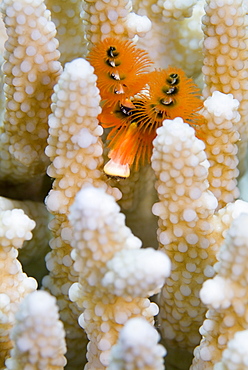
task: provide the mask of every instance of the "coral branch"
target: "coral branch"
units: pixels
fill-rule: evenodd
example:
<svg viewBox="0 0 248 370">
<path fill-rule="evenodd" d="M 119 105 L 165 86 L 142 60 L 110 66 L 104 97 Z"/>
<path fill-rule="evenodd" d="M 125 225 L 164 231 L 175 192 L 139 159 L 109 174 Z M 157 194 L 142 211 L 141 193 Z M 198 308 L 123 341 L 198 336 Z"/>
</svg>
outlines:
<svg viewBox="0 0 248 370">
<path fill-rule="evenodd" d="M 42 203 L 30 201 L 21 201 L 0 197 L 0 210 L 3 211 L 16 209 L 22 209 L 26 215 L 30 218 L 35 221 L 35 227 L 32 232 L 33 236 L 31 240 L 25 241 L 23 246 L 20 250 L 18 258 L 24 267 L 25 272 L 39 280 L 43 277 L 46 271 L 44 259 L 49 250 L 49 241 L 51 237 L 51 233 L 47 226 L 51 217 L 44 204 Z"/>
<path fill-rule="evenodd" d="M 30 236 L 34 223 L 17 208 L 21 207 L 28 216 L 41 222 L 37 238 L 30 242 L 20 254 L 24 270 L 41 279 L 44 275 L 43 246 L 51 229 L 53 234 L 46 262 L 50 274 L 43 279 L 43 287 L 56 297 L 66 332 L 68 370 L 82 370 L 86 361 L 86 345 L 89 338 L 87 370 L 132 366 L 136 369 L 148 367 L 160 369 L 164 352 L 157 343 L 158 336 L 151 324 L 159 306 L 160 314 L 157 324 L 168 353 L 165 360 L 167 369 L 189 370 L 193 347 L 200 344 L 198 328 L 204 323 L 201 329 L 203 340 L 196 350 L 192 369 L 243 370 L 247 367 L 245 340 L 247 328 L 246 295 L 246 236 L 247 222 L 241 216 L 228 233 L 231 224 L 241 213 L 247 214 L 247 203 L 241 199 L 248 199 L 247 175 L 238 179 L 237 156 L 240 161 L 240 176 L 244 174 L 248 132 L 247 128 L 248 106 L 247 82 L 248 74 L 248 6 L 245 0 L 84 0 L 2 0 L 1 5 L 4 22 L 0 22 L 0 65 L 4 64 L 0 78 L 0 207 L 1 271 L 0 308 L 0 367 L 4 369 L 4 363 L 14 345 L 9 335 L 15 324 L 15 314 L 25 296 L 36 289 L 36 280 L 26 277 L 17 258 L 17 248 Z M 190 98 L 185 105 L 179 93 L 173 122 L 165 122 L 154 142 L 153 169 L 148 165 L 133 170 L 129 179 L 110 178 L 103 174 L 104 160 L 108 155 L 98 116 L 105 127 L 104 139 L 112 122 L 113 107 L 100 98 L 93 69 L 84 59 L 76 59 L 65 65 L 63 74 L 60 62 L 84 57 L 97 42 L 108 37 L 118 38 L 120 42 L 132 41 L 139 47 L 147 51 L 157 68 L 181 68 L 188 77 L 197 78 L 199 86 L 203 86 L 205 125 L 196 123 L 197 135 L 202 141 L 195 138 L 193 129 L 175 117 L 190 106 Z M 103 66 L 108 68 L 108 79 L 119 87 L 113 91 L 116 101 L 115 114 L 125 120 L 116 129 L 117 133 L 125 132 L 131 121 L 149 129 L 152 109 L 161 122 L 165 120 L 156 104 L 170 106 L 178 87 L 176 75 L 169 80 L 172 85 L 170 89 L 158 88 L 158 93 L 141 123 L 132 115 L 139 104 L 132 60 L 127 59 L 131 68 L 123 75 L 111 47 Z M 125 153 L 128 157 L 136 146 L 142 154 L 140 136 L 132 136 L 133 124 L 124 139 L 132 138 Z M 21 200 L 43 201 L 48 192 L 46 204 L 53 218 L 47 228 L 44 207 L 29 203 L 27 208 Z M 135 88 L 121 106 L 118 102 L 129 78 Z M 144 324 L 135 327 L 129 340 L 129 318 L 142 319 L 148 331 L 143 332 Z M 96 195 L 82 207 L 81 194 L 89 194 L 93 187 Z M 149 86 L 147 74 L 140 95 L 147 97 Z M 155 305 L 148 298 L 163 286 Z M 64 338 L 61 345 L 60 369 L 64 366 Z M 119 202 L 127 217 L 126 225 L 115 201 Z M 159 251 L 154 250 L 157 246 L 157 214 L 159 218 Z M 236 201 L 238 180 L 242 185 L 240 199 Z M 16 359 L 8 361 L 8 367 L 19 366 Z M 118 139 L 114 157 L 124 142 Z M 50 304 L 44 308 L 44 316 L 49 318 Z M 41 368 L 48 367 L 46 352 Z M 145 343 L 137 339 L 144 332 Z M 28 359 L 21 368 L 31 367 Z M 170 255 L 172 273 L 168 278 Z M 16 331 L 23 323 L 21 315 Z M 206 321 L 203 314 L 209 307 Z M 154 189 L 155 172 L 158 180 Z M 158 86 L 164 82 L 158 77 Z M 44 175 L 48 166 L 49 177 Z M 5 22 L 7 41 L 3 28 Z M 193 117 L 187 117 L 190 125 Z"/>
<path fill-rule="evenodd" d="M 119 207 L 111 196 L 105 193 L 103 189 L 88 187 L 83 189 L 77 194 L 75 202 L 71 208 L 71 213 L 69 218 L 73 228 L 74 238 L 72 242 L 73 249 L 72 256 L 74 260 L 74 268 L 79 274 L 79 282 L 72 285 L 69 292 L 70 298 L 77 302 L 78 306 L 84 310 L 79 319 L 79 323 L 85 330 L 90 341 L 87 355 L 88 363 L 84 369 L 105 369 L 109 364 L 109 353 L 112 346 L 116 343 L 119 332 L 129 318 L 142 316 L 153 324 L 153 316 L 157 314 L 157 306 L 146 298 L 157 292 L 170 272 L 170 262 L 166 255 L 152 249 L 140 250 L 141 243 L 124 224 L 124 215 L 119 212 Z M 146 269 L 149 264 L 149 271 Z"/>
<path fill-rule="evenodd" d="M 102 40 L 106 37 L 120 36 L 126 38 L 131 38 L 136 35 L 142 36 L 151 29 L 151 22 L 145 15 L 144 17 L 131 13 L 132 9 L 132 0 L 117 0 L 119 1 L 112 0 L 108 1 L 100 0 L 96 2 L 93 0 L 86 0 L 83 5 L 84 11 L 84 17 L 86 24 L 86 36 L 91 46 Z"/>
<path fill-rule="evenodd" d="M 27 277 L 27 276 L 24 272 L 23 274 L 21 265 L 17 258 L 18 253 L 17 248 L 21 248 L 24 241 L 32 238 L 31 230 L 35 227 L 35 223 L 26 216 L 22 210 L 17 209 L 0 211 L 0 242 L 1 246 L 0 261 L 1 265 L 0 276 L 1 280 L 0 293 L 0 306 L 1 311 L 0 320 L 0 334 L 1 338 L 0 355 L 0 365 L 2 369 L 6 357 L 8 357 L 9 351 L 12 347 L 12 342 L 9 336 L 12 328 L 14 326 L 15 320 L 14 316 L 20 303 L 27 294 L 33 291 L 38 287 L 35 279 Z"/>
<path fill-rule="evenodd" d="M 14 347 L 11 351 L 11 356 L 6 362 L 6 370 L 18 370 L 28 368 L 31 370 L 41 369 L 58 370 L 63 370 L 66 363 L 65 357 L 63 356 L 66 350 L 65 339 L 65 334 L 62 322 L 59 321 L 58 308 L 56 305 L 55 298 L 51 296 L 46 292 L 42 291 L 36 291 L 26 296 L 16 314 L 16 324 L 11 333 L 11 337 L 14 342 Z"/>
<path fill-rule="evenodd" d="M 194 129 L 190 127 L 179 118 L 172 120 L 165 120 L 162 127 L 157 130 L 158 135 L 154 142 L 154 149 L 152 159 L 152 166 L 157 177 L 156 187 L 158 192 L 160 202 L 154 205 L 153 211 L 159 218 L 158 238 L 160 243 L 160 249 L 167 253 L 172 262 L 172 273 L 162 291 L 159 297 L 160 314 L 159 319 L 163 336 L 170 345 L 178 346 L 191 351 L 200 340 L 198 331 L 204 316 L 205 308 L 199 298 L 199 292 L 203 281 L 212 276 L 213 272 L 211 267 L 215 261 L 214 240 L 209 237 L 213 229 L 210 221 L 217 205 L 217 200 L 208 190 L 207 178 L 209 165 L 204 152 L 204 144 L 194 136 Z"/>
<path fill-rule="evenodd" d="M 233 99 L 232 94 L 223 94 L 217 91 L 215 91 L 204 103 L 205 108 L 202 113 L 206 120 L 206 123 L 201 126 L 201 134 L 206 144 L 206 153 L 210 164 L 208 180 L 210 184 L 209 190 L 211 190 L 218 200 L 219 208 L 224 207 L 227 203 L 232 202 L 240 195 L 237 187 L 237 178 L 239 173 L 237 168 L 238 162 L 237 154 L 238 150 L 237 145 L 239 138 L 239 134 L 235 128 L 240 120 L 240 116 L 238 112 L 239 103 L 237 99 Z"/>
<path fill-rule="evenodd" d="M 231 93 L 240 103 L 239 112 L 241 117 L 240 121 L 236 122 L 235 124 L 240 134 L 241 140 L 238 144 L 239 148 L 240 171 L 243 174 L 245 167 L 245 157 L 247 148 L 248 128 L 247 121 L 248 107 L 247 88 L 248 66 L 248 36 L 246 11 L 243 0 L 235 0 L 230 2 L 226 1 L 207 0 L 205 9 L 206 14 L 203 18 L 203 29 L 205 37 L 204 42 L 204 61 L 203 72 L 206 85 L 203 91 L 204 98 L 208 97 L 216 90 L 226 94 Z"/>
<path fill-rule="evenodd" d="M 235 333 L 234 338 L 229 341 L 227 347 L 223 352 L 221 361 L 214 366 L 214 370 L 248 370 L 248 361 L 247 357 L 248 349 L 248 330 L 242 330 L 244 331 L 239 331 Z"/>
<path fill-rule="evenodd" d="M 80 14 L 82 11 L 82 0 L 45 0 L 47 8 L 51 11 L 52 20 L 55 24 L 57 31 L 57 38 L 59 42 L 59 50 L 61 54 L 60 59 L 61 63 L 64 64 L 71 61 L 76 58 L 85 56 L 87 51 L 86 44 L 85 31 L 83 21 Z"/>
<path fill-rule="evenodd" d="M 1 179 L 16 181 L 26 181 L 29 176 L 44 175 L 48 161 L 44 152 L 48 131 L 47 120 L 51 110 L 50 105 L 53 88 L 61 71 L 61 67 L 58 61 L 59 53 L 56 49 L 59 43 L 55 38 L 56 30 L 54 25 L 50 20 L 50 12 L 46 9 L 42 0 L 31 3 L 27 0 L 5 0 L 2 4 L 2 9 L 9 39 L 6 43 L 5 62 L 3 66 L 5 77 L 6 111 L 4 121 L 4 130 L 0 137 L 1 147 Z"/>
<path fill-rule="evenodd" d="M 127 321 L 120 333 L 118 343 L 114 346 L 112 348 L 110 356 L 110 364 L 106 370 L 126 370 L 124 369 L 135 370 L 139 369 L 146 370 L 164 370 L 163 357 L 166 353 L 166 351 L 161 344 L 158 344 L 159 339 L 159 335 L 155 329 L 144 319 L 140 318 L 134 318 Z"/>
<path fill-rule="evenodd" d="M 218 261 L 214 267 L 217 274 L 214 278 L 205 282 L 200 292 L 201 299 L 209 308 L 206 318 L 200 331 L 203 337 L 200 346 L 196 348 L 194 352 L 195 356 L 191 369 L 192 370 L 208 369 L 221 360 L 222 353 L 227 347 L 229 341 L 234 338 L 235 333 L 239 331 L 248 329 L 247 310 L 246 300 L 248 296 L 247 283 L 247 274 L 246 270 L 248 254 L 248 247 L 247 243 L 248 237 L 247 231 L 248 213 L 248 208 L 246 204 L 246 213 L 242 213 L 234 220 L 218 255 Z"/>
<path fill-rule="evenodd" d="M 72 230 L 68 220 L 69 208 L 74 201 L 75 195 L 81 187 L 91 184 L 95 186 L 102 187 L 119 197 L 120 192 L 109 187 L 104 180 L 106 176 L 101 172 L 102 162 L 102 145 L 100 137 L 102 129 L 98 124 L 97 117 L 101 110 L 99 106 L 100 99 L 99 92 L 96 86 L 96 77 L 93 73 L 93 69 L 85 59 L 77 59 L 67 64 L 56 86 L 53 98 L 52 113 L 49 118 L 49 137 L 46 152 L 52 162 L 48 169 L 48 174 L 54 178 L 53 189 L 49 192 L 46 202 L 48 209 L 55 217 L 49 225 L 54 236 L 50 243 L 52 250 L 46 257 L 47 268 L 51 273 L 43 279 L 43 286 L 58 298 L 61 318 L 64 323 L 67 334 L 68 357 L 78 362 L 82 362 L 84 353 L 83 349 L 86 345 L 84 334 L 78 325 L 77 320 L 79 313 L 73 303 L 69 301 L 68 292 L 71 284 L 77 280 L 77 272 L 73 269 L 70 255 L 71 251 Z"/>
<path fill-rule="evenodd" d="M 161 68 L 165 68 L 172 65 L 183 69 L 188 76 L 199 76 L 202 66 L 202 44 L 203 34 L 200 19 L 203 14 L 203 9 L 205 1 L 185 0 L 176 1 L 172 0 L 158 1 L 150 0 L 134 1 L 134 9 L 139 15 L 148 16 L 152 23 L 152 28 L 145 36 L 138 41 L 138 46 L 148 50 L 151 58 L 157 67 Z"/>
</svg>

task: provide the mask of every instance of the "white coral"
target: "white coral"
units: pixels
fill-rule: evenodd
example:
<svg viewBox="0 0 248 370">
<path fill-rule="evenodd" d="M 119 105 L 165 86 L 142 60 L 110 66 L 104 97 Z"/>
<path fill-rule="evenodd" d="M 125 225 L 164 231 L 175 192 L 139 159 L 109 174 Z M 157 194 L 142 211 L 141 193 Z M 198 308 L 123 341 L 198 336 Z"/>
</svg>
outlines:
<svg viewBox="0 0 248 370">
<path fill-rule="evenodd" d="M 110 358 L 110 364 L 106 370 L 135 370 L 139 369 L 146 370 L 164 370 L 163 358 L 166 354 L 166 350 L 162 345 L 158 344 L 160 338 L 158 333 L 144 318 L 134 318 L 127 321 L 120 333 L 119 339 L 116 345 L 112 347 Z"/>
<path fill-rule="evenodd" d="M 17 259 L 18 253 L 17 248 L 20 248 L 25 240 L 29 240 L 32 235 L 31 230 L 35 227 L 35 222 L 25 215 L 23 210 L 17 209 L 0 211 L 0 262 L 1 274 L 0 297 L 1 314 L 0 317 L 0 333 L 1 337 L 0 360 L 0 366 L 2 366 L 5 358 L 12 346 L 12 343 L 9 337 L 10 332 L 15 322 L 14 316 L 20 303 L 27 294 L 34 291 L 37 287 L 37 283 L 35 279 L 27 277 L 26 273 L 23 273 L 21 264 Z"/>
<path fill-rule="evenodd" d="M 141 297 L 149 295 L 150 296 L 159 292 L 163 285 L 166 277 L 168 277 L 170 273 L 170 260 L 163 252 L 157 251 L 151 248 L 145 248 L 147 249 L 135 250 L 123 250 L 115 254 L 115 255 L 107 264 L 108 271 L 104 276 L 102 280 L 103 287 L 108 287 L 109 291 L 119 296 L 124 296 Z"/>
<path fill-rule="evenodd" d="M 88 363 L 85 369 L 102 368 L 109 364 L 109 353 L 112 345 L 116 342 L 120 330 L 130 317 L 142 316 L 152 323 L 153 317 L 158 312 L 156 304 L 150 302 L 147 297 L 158 291 L 164 282 L 170 271 L 170 263 L 165 255 L 151 249 L 141 251 L 141 241 L 131 233 L 130 229 L 125 225 L 124 215 L 120 213 L 120 209 L 113 197 L 109 195 L 103 189 L 90 186 L 82 189 L 77 195 L 74 203 L 71 208 L 69 219 L 73 229 L 73 236 L 72 244 L 73 250 L 71 254 L 74 261 L 74 268 L 79 274 L 79 282 L 73 284 L 69 291 L 70 300 L 77 302 L 78 306 L 84 310 L 79 319 L 79 323 L 85 330 L 90 341 L 88 348 Z"/>
<path fill-rule="evenodd" d="M 31 370 L 41 369 L 60 370 L 64 369 L 66 362 L 64 355 L 66 351 L 65 340 L 65 334 L 62 322 L 59 321 L 58 308 L 54 297 L 50 296 L 46 291 L 37 291 L 28 295 L 23 301 L 16 315 L 16 324 L 10 335 L 14 342 L 14 348 L 11 350 L 10 357 L 6 362 L 6 370 L 19 370 L 27 367 Z"/>
</svg>

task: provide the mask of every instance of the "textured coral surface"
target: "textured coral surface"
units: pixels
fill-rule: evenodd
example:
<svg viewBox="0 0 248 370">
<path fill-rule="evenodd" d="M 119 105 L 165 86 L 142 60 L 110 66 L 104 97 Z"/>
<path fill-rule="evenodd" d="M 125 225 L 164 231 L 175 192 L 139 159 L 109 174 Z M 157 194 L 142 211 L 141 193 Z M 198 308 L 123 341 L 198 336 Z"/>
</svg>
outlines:
<svg viewBox="0 0 248 370">
<path fill-rule="evenodd" d="M 0 370 L 40 369 L 142 370 L 213 370 L 248 370 L 247 347 L 248 314 L 247 305 L 247 250 L 248 201 L 247 186 L 248 58 L 247 1 L 240 0 L 1 0 L 0 39 L 0 271 Z M 199 85 L 201 100 L 201 125 L 194 125 L 190 118 L 184 123 L 182 109 L 174 107 L 178 117 L 164 120 L 157 129 L 150 163 L 136 170 L 130 166 L 130 176 L 125 179 L 107 176 L 104 170 L 108 154 L 107 136 L 111 127 L 113 110 L 129 117 L 134 96 L 121 101 L 121 89 L 115 91 L 114 104 L 102 102 L 101 91 L 110 87 L 97 85 L 98 78 L 87 56 L 93 46 L 109 37 L 123 41 L 131 40 L 148 54 L 156 68 L 180 68 Z M 179 75 L 173 74 L 172 83 L 179 82 L 178 87 L 163 91 L 164 81 L 156 80 L 156 89 L 169 97 L 150 106 L 158 117 L 162 114 L 156 105 L 171 105 L 170 97 L 180 89 Z M 115 50 L 111 47 L 106 61 L 113 69 L 110 79 L 120 86 L 124 79 L 116 71 L 111 58 Z M 151 91 L 151 74 L 147 73 L 148 79 L 142 94 L 147 97 Z M 193 96 L 189 93 L 183 102 L 189 107 Z M 120 135 L 118 143 L 127 151 L 126 142 Z M 103 116 L 108 118 L 103 130 L 100 121 Z M 152 124 L 148 111 L 147 127 Z M 107 107 L 109 116 L 100 113 Z"/>
</svg>

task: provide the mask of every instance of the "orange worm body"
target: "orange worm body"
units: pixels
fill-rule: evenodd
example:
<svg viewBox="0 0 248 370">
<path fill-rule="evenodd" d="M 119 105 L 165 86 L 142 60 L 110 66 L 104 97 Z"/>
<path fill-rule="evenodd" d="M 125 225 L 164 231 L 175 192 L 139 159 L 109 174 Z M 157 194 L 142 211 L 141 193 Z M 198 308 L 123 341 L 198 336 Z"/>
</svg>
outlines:
<svg viewBox="0 0 248 370">
<path fill-rule="evenodd" d="M 156 129 L 162 125 L 163 120 L 182 117 L 184 121 L 193 126 L 198 134 L 200 130 L 200 126 L 204 121 L 199 111 L 202 107 L 199 88 L 195 85 L 192 79 L 188 78 L 180 68 L 172 67 L 165 69 L 149 72 L 151 62 L 146 52 L 138 48 L 130 41 L 125 41 L 115 38 L 106 38 L 92 49 L 87 58 L 94 68 L 98 78 L 97 83 L 103 103 L 99 119 L 103 127 L 112 129 L 107 136 L 110 161 L 105 165 L 104 169 L 107 174 L 112 176 L 129 177 L 131 165 L 136 170 L 141 166 L 149 162 L 152 154 L 152 143 L 156 135 Z"/>
<path fill-rule="evenodd" d="M 168 69 L 151 72 L 147 75 L 148 79 L 148 87 L 146 91 L 137 95 L 131 102 L 127 101 L 113 108 L 105 108 L 100 116 L 103 127 L 112 127 L 108 137 L 110 150 L 109 155 L 111 159 L 111 164 L 134 166 L 135 171 L 140 166 L 149 162 L 152 154 L 152 142 L 156 135 L 156 129 L 161 126 L 164 119 L 173 119 L 177 117 L 182 117 L 184 121 L 195 127 L 197 131 L 203 122 L 203 117 L 198 113 L 202 106 L 198 88 L 191 79 L 187 78 L 183 71 L 177 68 L 169 67 Z M 107 170 L 111 170 L 110 164 Z"/>
</svg>

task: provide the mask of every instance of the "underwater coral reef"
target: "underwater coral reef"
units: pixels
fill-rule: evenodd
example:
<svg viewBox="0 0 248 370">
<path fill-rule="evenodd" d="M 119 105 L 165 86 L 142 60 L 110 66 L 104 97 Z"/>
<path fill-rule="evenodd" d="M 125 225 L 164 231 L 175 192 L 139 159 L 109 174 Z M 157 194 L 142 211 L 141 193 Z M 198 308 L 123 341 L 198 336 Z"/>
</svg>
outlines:
<svg viewBox="0 0 248 370">
<path fill-rule="evenodd" d="M 198 370 L 248 370 L 248 308 L 247 304 L 248 208 L 247 182 L 248 106 L 248 58 L 247 3 L 243 0 L 2 0 L 0 29 L 1 69 L 0 118 L 0 246 L 0 368 L 12 370 L 23 369 L 158 370 L 163 369 Z M 97 48 L 93 57 L 89 56 L 96 45 L 109 45 Z M 106 165 L 110 159 L 112 173 Z"/>
</svg>

